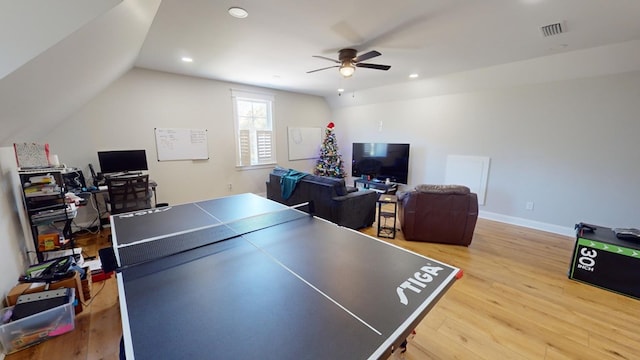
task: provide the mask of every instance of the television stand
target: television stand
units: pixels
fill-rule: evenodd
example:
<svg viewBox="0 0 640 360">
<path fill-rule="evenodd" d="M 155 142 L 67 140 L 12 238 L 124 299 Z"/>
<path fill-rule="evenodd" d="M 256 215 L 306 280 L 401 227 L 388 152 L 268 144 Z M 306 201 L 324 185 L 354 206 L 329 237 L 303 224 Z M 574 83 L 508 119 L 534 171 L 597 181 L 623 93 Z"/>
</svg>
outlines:
<svg viewBox="0 0 640 360">
<path fill-rule="evenodd" d="M 373 190 L 379 193 L 390 194 L 395 194 L 397 190 L 397 183 L 387 183 L 383 181 L 379 180 L 370 180 L 359 178 L 354 180 L 354 187 L 358 188 L 369 189 Z"/>
</svg>

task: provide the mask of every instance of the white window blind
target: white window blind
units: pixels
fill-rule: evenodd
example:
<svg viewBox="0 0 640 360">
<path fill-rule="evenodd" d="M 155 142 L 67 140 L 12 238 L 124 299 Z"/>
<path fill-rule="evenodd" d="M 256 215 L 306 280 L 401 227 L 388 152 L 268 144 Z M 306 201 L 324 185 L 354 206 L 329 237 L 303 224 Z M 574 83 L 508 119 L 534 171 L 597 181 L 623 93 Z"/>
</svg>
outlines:
<svg viewBox="0 0 640 360">
<path fill-rule="evenodd" d="M 247 166 L 251 165 L 251 159 L 250 138 L 250 134 L 249 130 L 240 130 L 238 139 L 239 141 L 239 165 L 243 166 Z"/>
<path fill-rule="evenodd" d="M 270 164 L 274 164 L 277 162 L 275 154 L 275 122 L 273 118 L 273 108 L 274 96 L 267 94 L 232 90 L 232 96 L 234 111 L 234 123 L 236 131 L 236 166 L 250 166 Z"/>
<path fill-rule="evenodd" d="M 257 139 L 257 157 L 259 163 L 270 163 L 274 162 L 273 141 L 273 131 L 256 131 Z"/>
</svg>

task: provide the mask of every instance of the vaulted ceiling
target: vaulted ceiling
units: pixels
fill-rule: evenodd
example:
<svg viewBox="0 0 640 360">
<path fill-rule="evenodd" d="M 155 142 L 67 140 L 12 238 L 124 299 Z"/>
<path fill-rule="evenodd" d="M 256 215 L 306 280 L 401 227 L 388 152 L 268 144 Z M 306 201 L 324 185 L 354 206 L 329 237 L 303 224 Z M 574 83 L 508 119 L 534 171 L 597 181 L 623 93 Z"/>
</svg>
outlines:
<svg viewBox="0 0 640 360">
<path fill-rule="evenodd" d="M 393 1 L 379 0 L 271 1 L 243 0 L 218 1 L 212 0 L 59 0 L 51 2 L 15 1 L 0 4 L 0 121 L 3 128 L 0 145 L 37 138 L 75 111 L 109 84 L 134 66 L 162 71 L 330 97 L 335 97 L 338 87 L 349 92 L 388 87 L 412 86 L 418 81 L 473 70 L 563 55 L 578 67 L 591 60 L 586 50 L 627 43 L 640 40 L 640 0 L 403 0 Z M 364 62 L 391 65 L 388 71 L 358 68 L 352 77 L 344 78 L 333 68 L 312 73 L 308 71 L 337 64 L 314 55 L 336 59 L 341 48 L 352 48 L 361 53 L 376 50 L 383 54 Z M 245 19 L 232 18 L 227 11 L 232 5 L 243 8 L 249 13 Z M 558 34 L 544 36 L 541 27 L 559 23 L 562 29 Z M 614 71 L 635 70 L 604 59 Z M 418 79 L 410 79 L 409 74 L 418 74 Z M 192 58 L 192 62 L 181 61 L 183 57 Z M 629 63 L 640 64 L 637 58 Z"/>
<path fill-rule="evenodd" d="M 349 91 L 410 81 L 408 75 L 415 73 L 424 78 L 572 51 L 640 38 L 640 2 L 632 0 L 615 1 L 591 0 L 362 0 L 295 1 L 287 0 L 253 1 L 163 0 L 136 62 L 141 67 L 197 76 L 285 89 L 324 96 L 333 95 L 339 87 Z M 316 55 L 338 59 L 338 49 L 353 48 L 361 52 L 376 50 L 383 54 L 365 62 L 391 65 L 389 72 L 358 68 L 351 78 L 343 79 L 335 68 L 310 74 L 305 72 L 336 64 L 311 56 Z M 561 22 L 563 33 L 544 37 L 540 27 Z M 231 17 L 226 10 L 234 5 L 245 8 L 249 14 L 244 20 Z M 194 58 L 192 63 L 180 62 L 182 56 Z"/>
</svg>

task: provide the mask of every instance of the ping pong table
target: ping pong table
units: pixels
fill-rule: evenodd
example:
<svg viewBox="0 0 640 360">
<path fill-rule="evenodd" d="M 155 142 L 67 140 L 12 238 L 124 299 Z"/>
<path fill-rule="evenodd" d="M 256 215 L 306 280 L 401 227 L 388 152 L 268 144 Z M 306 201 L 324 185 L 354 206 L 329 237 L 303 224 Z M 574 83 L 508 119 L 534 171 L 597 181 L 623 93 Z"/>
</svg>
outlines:
<svg viewBox="0 0 640 360">
<path fill-rule="evenodd" d="M 240 194 L 226 197 L 111 216 L 113 248 L 118 267 L 116 275 L 119 295 L 126 359 L 376 359 L 388 357 L 409 334 L 453 283 L 459 269 L 371 237 L 253 194 Z"/>
</svg>

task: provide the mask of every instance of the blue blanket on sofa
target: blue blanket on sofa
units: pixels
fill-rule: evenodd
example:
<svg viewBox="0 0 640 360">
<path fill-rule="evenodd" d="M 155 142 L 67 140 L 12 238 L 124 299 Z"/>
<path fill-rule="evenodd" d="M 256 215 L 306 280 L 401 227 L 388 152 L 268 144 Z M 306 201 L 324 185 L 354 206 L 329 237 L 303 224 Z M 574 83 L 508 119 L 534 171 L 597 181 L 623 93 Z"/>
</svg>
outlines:
<svg viewBox="0 0 640 360">
<path fill-rule="evenodd" d="M 309 174 L 290 169 L 287 173 L 282 176 L 280 181 L 282 198 L 288 199 L 293 193 L 295 189 L 298 182 L 303 178 Z"/>
</svg>

